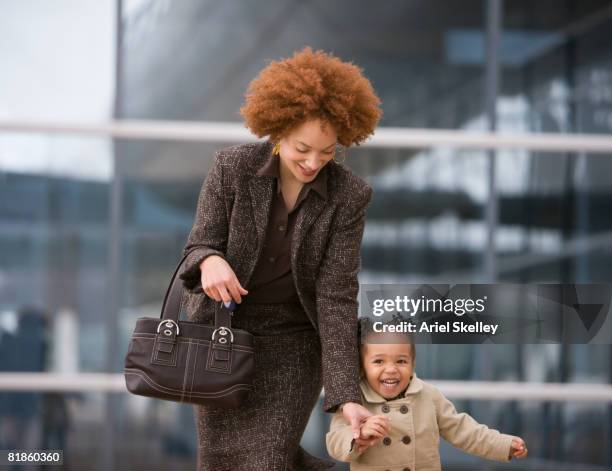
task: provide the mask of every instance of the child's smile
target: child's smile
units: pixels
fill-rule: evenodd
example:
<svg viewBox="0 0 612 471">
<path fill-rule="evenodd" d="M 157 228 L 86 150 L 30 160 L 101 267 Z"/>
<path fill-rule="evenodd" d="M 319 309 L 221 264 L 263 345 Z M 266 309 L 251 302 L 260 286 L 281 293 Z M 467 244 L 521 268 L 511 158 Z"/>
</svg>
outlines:
<svg viewBox="0 0 612 471">
<path fill-rule="evenodd" d="M 380 381 L 382 389 L 390 394 L 392 394 L 397 390 L 399 385 L 400 385 L 400 380 L 398 379 L 381 379 Z"/>
</svg>

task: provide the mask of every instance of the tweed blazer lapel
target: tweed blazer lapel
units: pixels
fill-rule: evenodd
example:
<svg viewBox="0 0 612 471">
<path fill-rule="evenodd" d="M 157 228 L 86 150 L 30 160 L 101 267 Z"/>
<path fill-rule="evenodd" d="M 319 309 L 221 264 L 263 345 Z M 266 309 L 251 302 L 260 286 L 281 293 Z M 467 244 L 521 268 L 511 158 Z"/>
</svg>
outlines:
<svg viewBox="0 0 612 471">
<path fill-rule="evenodd" d="M 250 257 L 251 264 L 247 278 L 247 284 L 252 275 L 265 241 L 266 231 L 272 202 L 274 185 L 274 179 L 269 177 L 263 177 L 253 176 L 249 182 L 252 212 L 251 214 L 252 222 L 257 234 L 256 250 L 252 257 Z"/>
<path fill-rule="evenodd" d="M 317 195 L 311 195 L 303 201 L 297 215 L 293 235 L 291 246 L 291 261 L 292 271 L 297 275 L 301 274 L 298 256 L 300 247 L 308 231 L 326 205 L 326 201 Z M 308 254 L 303 255 L 308 257 Z"/>
</svg>

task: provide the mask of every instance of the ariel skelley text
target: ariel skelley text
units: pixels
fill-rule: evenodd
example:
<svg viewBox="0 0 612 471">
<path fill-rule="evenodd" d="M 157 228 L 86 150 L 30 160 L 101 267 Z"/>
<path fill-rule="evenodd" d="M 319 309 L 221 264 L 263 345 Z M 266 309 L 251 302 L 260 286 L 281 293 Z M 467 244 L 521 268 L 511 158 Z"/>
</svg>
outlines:
<svg viewBox="0 0 612 471">
<path fill-rule="evenodd" d="M 372 327 L 375 332 L 406 333 L 450 333 L 483 334 L 483 333 L 495 335 L 499 326 L 498 324 L 488 324 L 480 321 L 473 323 L 468 323 L 460 321 L 447 322 L 430 322 L 432 323 L 423 322 L 417 327 L 416 323 L 408 322 L 403 322 L 396 324 L 391 324 L 387 325 L 382 322 L 374 322 Z"/>
</svg>

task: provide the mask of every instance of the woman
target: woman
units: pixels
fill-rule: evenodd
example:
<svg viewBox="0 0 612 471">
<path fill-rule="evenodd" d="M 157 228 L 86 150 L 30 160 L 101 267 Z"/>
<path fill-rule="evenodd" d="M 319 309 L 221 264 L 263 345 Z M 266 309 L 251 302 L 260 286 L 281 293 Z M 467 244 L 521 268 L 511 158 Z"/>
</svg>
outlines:
<svg viewBox="0 0 612 471">
<path fill-rule="evenodd" d="M 357 334 L 357 282 L 365 213 L 373 188 L 337 161 L 337 147 L 358 144 L 372 134 L 381 116 L 380 101 L 359 68 L 322 52 L 306 48 L 287 59 L 270 63 L 250 85 L 242 112 L 248 128 L 259 137 L 268 136 L 268 142 L 234 146 L 218 152 L 200 193 L 195 221 L 184 252 L 196 248 L 187 259 L 181 277 L 189 294 L 185 302 L 189 320 L 212 323 L 216 302 L 233 300 L 240 303 L 232 318 L 232 326 L 254 333 L 256 349 L 254 391 L 244 405 L 234 410 L 199 405 L 194 408 L 198 433 L 198 470 L 316 470 L 329 468 L 333 463 L 307 454 L 298 444 L 323 385 L 325 391 L 324 410 L 332 413 L 340 407 L 358 434 L 359 422 L 371 414 L 360 405 Z"/>
</svg>

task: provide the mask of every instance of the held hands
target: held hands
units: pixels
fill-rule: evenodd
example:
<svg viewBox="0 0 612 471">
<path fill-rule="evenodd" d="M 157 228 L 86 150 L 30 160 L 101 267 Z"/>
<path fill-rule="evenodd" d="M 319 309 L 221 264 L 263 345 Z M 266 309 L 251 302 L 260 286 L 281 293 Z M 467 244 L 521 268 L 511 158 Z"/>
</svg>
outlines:
<svg viewBox="0 0 612 471">
<path fill-rule="evenodd" d="M 351 427 L 354 439 L 358 439 L 360 436 L 361 423 L 370 416 L 374 415 L 363 406 L 357 403 L 353 402 L 348 402 L 342 405 L 342 412 L 344 417 Z"/>
<path fill-rule="evenodd" d="M 366 439 L 361 437 L 361 426 L 368 418 L 373 416 L 373 414 L 360 404 L 352 402 L 347 402 L 342 407 L 342 412 L 344 417 L 351 427 L 353 438 L 357 447 L 357 452 L 360 453 L 366 448 L 377 441 L 379 438 L 374 438 Z"/>
<path fill-rule="evenodd" d="M 379 443 L 389 432 L 389 418 L 381 415 L 374 415 L 367 418 L 361 423 L 360 437 L 356 439 L 357 451 L 359 454 L 369 447 Z"/>
<path fill-rule="evenodd" d="M 376 438 L 381 439 L 387 435 L 389 431 L 389 418 L 381 415 L 375 415 L 368 418 L 362 423 L 361 428 L 361 433 L 360 437 L 366 439 Z"/>
<path fill-rule="evenodd" d="M 342 410 L 344 418 L 350 423 L 358 453 L 360 453 L 370 446 L 377 443 L 388 434 L 389 428 L 389 421 L 388 417 L 373 414 L 360 404 L 349 402 L 344 404 Z"/>
<path fill-rule="evenodd" d="M 509 454 L 509 460 L 513 457 L 519 459 L 525 458 L 527 456 L 528 452 L 527 448 L 524 441 L 519 437 L 513 437 Z"/>
<path fill-rule="evenodd" d="M 384 416 L 373 414 L 361 405 L 353 402 L 348 402 L 343 405 L 342 412 L 345 419 L 350 423 L 353 434 L 353 438 L 357 447 L 356 452 L 360 453 L 369 447 L 377 443 L 387 435 L 389 431 L 389 418 Z"/>
<path fill-rule="evenodd" d="M 237 303 L 241 303 L 242 299 L 241 296 L 249 293 L 241 286 L 234 272 L 226 260 L 219 256 L 215 255 L 210 255 L 200 264 L 202 288 L 205 294 L 216 301 L 223 301 L 227 303 L 233 299 Z"/>
</svg>

